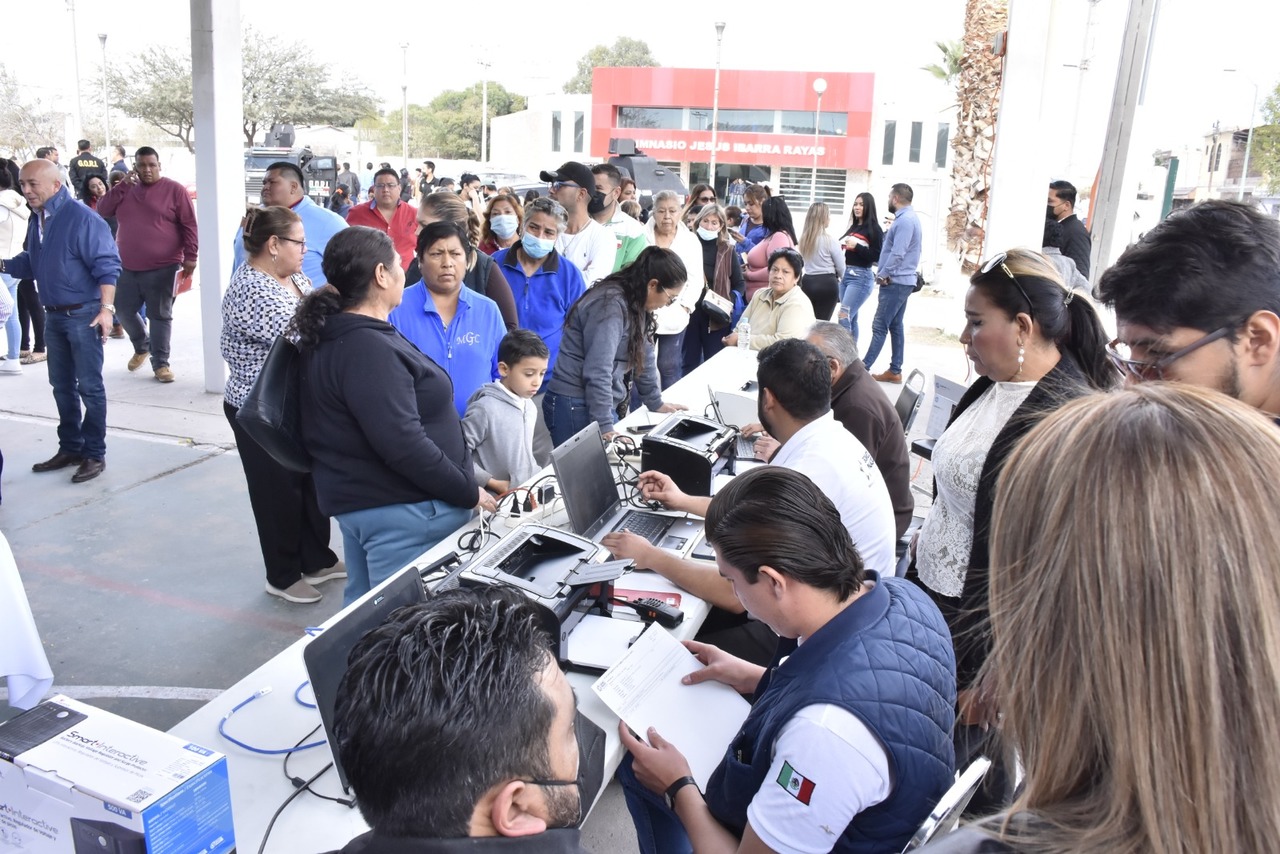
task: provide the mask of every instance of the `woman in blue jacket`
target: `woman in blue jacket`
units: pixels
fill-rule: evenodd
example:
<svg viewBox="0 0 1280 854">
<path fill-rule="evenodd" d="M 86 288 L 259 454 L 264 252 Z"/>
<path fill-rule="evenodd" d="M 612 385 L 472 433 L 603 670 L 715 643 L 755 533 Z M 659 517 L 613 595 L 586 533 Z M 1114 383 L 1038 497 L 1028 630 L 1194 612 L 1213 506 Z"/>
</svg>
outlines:
<svg viewBox="0 0 1280 854">
<path fill-rule="evenodd" d="M 483 385 L 497 378 L 497 350 L 506 330 L 497 302 L 465 287 L 463 280 L 475 248 L 470 244 L 464 227 L 452 222 L 440 221 L 423 227 L 418 236 L 416 254 L 422 280 L 405 290 L 402 303 L 390 312 L 388 320 L 420 350 L 447 371 L 452 381 L 454 402 L 460 416 L 464 414 L 469 397 Z"/>
</svg>

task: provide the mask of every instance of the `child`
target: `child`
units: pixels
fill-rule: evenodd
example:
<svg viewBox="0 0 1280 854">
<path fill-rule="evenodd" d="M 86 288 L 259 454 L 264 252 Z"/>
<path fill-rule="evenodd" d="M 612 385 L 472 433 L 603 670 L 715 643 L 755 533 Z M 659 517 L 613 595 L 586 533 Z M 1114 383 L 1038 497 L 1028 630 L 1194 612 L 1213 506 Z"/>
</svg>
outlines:
<svg viewBox="0 0 1280 854">
<path fill-rule="evenodd" d="M 499 495 L 532 477 L 540 468 L 533 455 L 533 434 L 536 415 L 532 399 L 539 390 L 548 368 L 549 349 L 539 336 L 530 330 L 517 329 L 505 334 L 498 347 L 498 367 L 500 379 L 483 385 L 470 397 L 462 423 L 465 442 L 473 460 L 476 483 Z"/>
</svg>

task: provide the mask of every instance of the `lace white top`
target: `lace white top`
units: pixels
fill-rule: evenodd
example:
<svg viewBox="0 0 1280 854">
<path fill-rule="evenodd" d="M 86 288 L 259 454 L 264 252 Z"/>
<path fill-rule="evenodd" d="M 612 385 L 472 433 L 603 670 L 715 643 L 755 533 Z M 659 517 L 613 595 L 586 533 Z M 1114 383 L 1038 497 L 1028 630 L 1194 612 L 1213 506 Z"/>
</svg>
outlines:
<svg viewBox="0 0 1280 854">
<path fill-rule="evenodd" d="M 996 437 L 1035 386 L 1036 382 L 997 382 L 990 387 L 953 422 L 937 440 L 932 457 L 937 493 L 934 504 L 924 524 L 917 547 L 916 567 L 921 581 L 931 589 L 945 596 L 959 597 L 962 592 L 972 547 L 976 494 L 984 465 Z"/>
</svg>

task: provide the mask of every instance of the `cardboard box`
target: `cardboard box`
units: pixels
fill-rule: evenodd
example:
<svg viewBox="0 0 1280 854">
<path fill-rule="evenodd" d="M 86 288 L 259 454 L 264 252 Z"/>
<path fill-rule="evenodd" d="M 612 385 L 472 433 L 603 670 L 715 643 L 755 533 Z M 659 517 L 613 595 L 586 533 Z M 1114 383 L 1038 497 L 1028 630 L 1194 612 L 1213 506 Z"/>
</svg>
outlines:
<svg viewBox="0 0 1280 854">
<path fill-rule="evenodd" d="M 0 726 L 0 852 L 99 854 L 225 854 L 235 849 L 226 758 L 218 753 L 62 696 L 57 696 Z"/>
</svg>

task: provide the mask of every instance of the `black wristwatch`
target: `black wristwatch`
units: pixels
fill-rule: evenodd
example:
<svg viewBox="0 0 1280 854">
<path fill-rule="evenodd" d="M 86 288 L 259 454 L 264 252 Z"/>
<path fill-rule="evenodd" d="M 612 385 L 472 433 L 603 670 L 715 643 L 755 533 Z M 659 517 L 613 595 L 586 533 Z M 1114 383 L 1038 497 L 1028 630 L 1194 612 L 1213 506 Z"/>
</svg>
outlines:
<svg viewBox="0 0 1280 854">
<path fill-rule="evenodd" d="M 664 794 L 668 805 L 671 810 L 675 812 L 675 803 L 678 792 L 687 785 L 692 785 L 697 788 L 696 780 L 691 776 L 684 776 L 673 783 L 667 788 Z"/>
</svg>

